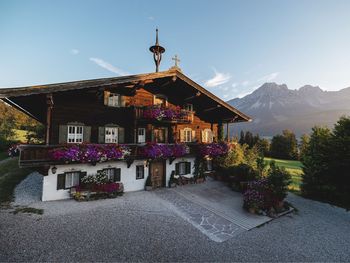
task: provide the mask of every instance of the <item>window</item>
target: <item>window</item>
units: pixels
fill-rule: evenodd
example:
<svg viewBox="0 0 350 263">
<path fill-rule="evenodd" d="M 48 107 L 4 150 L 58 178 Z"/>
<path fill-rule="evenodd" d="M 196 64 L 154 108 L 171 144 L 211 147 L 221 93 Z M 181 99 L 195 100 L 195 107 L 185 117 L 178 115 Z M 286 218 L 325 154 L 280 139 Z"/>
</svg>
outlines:
<svg viewBox="0 0 350 263">
<path fill-rule="evenodd" d="M 120 105 L 120 95 L 115 93 L 110 93 L 107 101 L 107 105 L 113 107 L 119 107 Z"/>
<path fill-rule="evenodd" d="M 136 168 L 136 179 L 144 179 L 144 166 L 142 165 L 137 165 Z"/>
<path fill-rule="evenodd" d="M 175 171 L 177 175 L 183 175 L 190 174 L 191 172 L 191 162 L 180 162 L 175 165 L 175 170 L 177 171 Z"/>
<path fill-rule="evenodd" d="M 192 142 L 192 129 L 188 128 L 185 128 L 184 131 L 184 142 Z"/>
<path fill-rule="evenodd" d="M 144 128 L 138 128 L 138 143 L 145 143 L 146 139 L 146 129 Z"/>
<path fill-rule="evenodd" d="M 154 97 L 154 105 L 159 105 L 165 107 L 167 104 L 167 98 L 165 96 L 161 95 L 157 95 L 155 96 Z"/>
<path fill-rule="evenodd" d="M 209 129 L 204 129 L 203 131 L 202 142 L 209 143 L 213 142 L 213 138 L 212 131 Z"/>
<path fill-rule="evenodd" d="M 153 130 L 153 134 L 154 136 L 153 141 L 157 143 L 164 143 L 166 142 L 165 138 L 166 134 L 164 133 L 166 133 L 166 129 L 164 128 L 156 128 Z"/>
<path fill-rule="evenodd" d="M 193 111 L 193 104 L 185 104 L 184 107 L 185 110 L 189 111 Z"/>
<path fill-rule="evenodd" d="M 65 174 L 65 187 L 66 189 L 69 188 L 79 185 L 80 172 L 69 172 Z"/>
<path fill-rule="evenodd" d="M 118 143 L 118 128 L 114 127 L 106 127 L 105 130 L 105 143 Z"/>
<path fill-rule="evenodd" d="M 212 160 L 211 159 L 207 159 L 205 163 L 205 170 L 208 171 L 212 171 L 213 169 L 212 164 Z"/>
<path fill-rule="evenodd" d="M 83 141 L 83 126 L 68 126 L 68 130 L 67 141 L 69 143 L 82 143 Z"/>
<path fill-rule="evenodd" d="M 121 169 L 119 168 L 107 168 L 102 170 L 105 171 L 107 176 L 108 180 L 114 182 L 120 181 L 120 173 Z"/>
</svg>

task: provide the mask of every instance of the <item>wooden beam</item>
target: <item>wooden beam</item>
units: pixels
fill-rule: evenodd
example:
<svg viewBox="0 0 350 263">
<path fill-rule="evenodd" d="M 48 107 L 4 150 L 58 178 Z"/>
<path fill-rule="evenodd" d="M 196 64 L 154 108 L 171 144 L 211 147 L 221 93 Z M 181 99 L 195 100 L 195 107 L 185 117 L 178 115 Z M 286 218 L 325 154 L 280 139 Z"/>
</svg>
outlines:
<svg viewBox="0 0 350 263">
<path fill-rule="evenodd" d="M 197 93 L 193 96 L 188 97 L 184 99 L 186 101 L 191 100 L 200 96 L 201 96 L 201 92 L 195 92 Z"/>
<path fill-rule="evenodd" d="M 52 93 L 46 95 L 47 110 L 46 123 L 46 145 L 49 145 L 50 143 L 50 139 L 51 123 L 51 119 L 52 111 L 54 103 L 53 101 L 53 97 Z"/>
<path fill-rule="evenodd" d="M 203 112 L 206 112 L 211 111 L 216 109 L 221 108 L 221 105 L 217 105 L 216 107 L 208 108 L 209 109 L 204 109 Z"/>
</svg>

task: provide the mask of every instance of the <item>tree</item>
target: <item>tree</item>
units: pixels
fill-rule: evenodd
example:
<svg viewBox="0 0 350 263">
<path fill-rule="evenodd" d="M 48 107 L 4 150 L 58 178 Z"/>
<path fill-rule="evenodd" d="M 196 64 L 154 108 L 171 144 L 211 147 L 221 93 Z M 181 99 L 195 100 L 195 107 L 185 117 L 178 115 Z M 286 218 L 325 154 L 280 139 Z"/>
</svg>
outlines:
<svg viewBox="0 0 350 263">
<path fill-rule="evenodd" d="M 311 137 L 307 134 L 303 134 L 300 139 L 301 141 L 299 147 L 299 154 L 301 161 L 303 158 L 303 157 L 305 154 L 309 144 L 310 138 Z"/>
<path fill-rule="evenodd" d="M 256 144 L 258 149 L 261 155 L 262 154 L 264 156 L 268 156 L 269 154 L 270 148 L 270 144 L 269 140 L 268 140 L 264 138 L 260 139 L 259 140 Z"/>
<path fill-rule="evenodd" d="M 244 140 L 245 144 L 246 144 L 250 147 L 249 148 L 253 147 L 254 143 L 253 134 L 251 132 L 247 131 L 245 134 Z"/>
<path fill-rule="evenodd" d="M 271 156 L 275 158 L 288 159 L 296 159 L 298 158 L 298 154 L 297 141 L 294 133 L 288 130 L 284 130 L 282 134 L 283 135 L 275 135 L 272 139 L 270 147 L 270 152 Z"/>
<path fill-rule="evenodd" d="M 242 146 L 245 142 L 245 134 L 243 130 L 242 131 L 241 129 L 239 142 Z"/>
</svg>

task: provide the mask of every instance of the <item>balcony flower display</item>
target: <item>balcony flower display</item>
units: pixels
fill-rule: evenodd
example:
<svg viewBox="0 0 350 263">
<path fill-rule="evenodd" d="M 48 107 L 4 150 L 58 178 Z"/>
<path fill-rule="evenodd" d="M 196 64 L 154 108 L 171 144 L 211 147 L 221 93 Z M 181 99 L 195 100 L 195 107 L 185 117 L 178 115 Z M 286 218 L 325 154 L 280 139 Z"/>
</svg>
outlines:
<svg viewBox="0 0 350 263">
<path fill-rule="evenodd" d="M 92 163 L 103 162 L 113 160 L 120 160 L 125 158 L 130 155 L 131 151 L 129 147 L 124 145 L 108 144 L 104 145 L 90 144 L 78 144 L 76 145 L 65 145 L 61 147 L 54 149 L 50 151 L 50 155 L 53 160 L 66 162 L 67 163 L 77 162 L 84 163 Z"/>
<path fill-rule="evenodd" d="M 14 157 L 19 156 L 19 150 L 18 146 L 20 145 L 17 144 L 15 144 L 11 146 L 8 150 L 8 156 L 10 157 Z"/>
<path fill-rule="evenodd" d="M 215 143 L 203 144 L 199 145 L 199 152 L 201 156 L 211 157 L 212 158 L 225 155 L 228 151 L 229 150 L 229 146 L 225 143 L 221 142 L 222 143 Z"/>
<path fill-rule="evenodd" d="M 146 109 L 143 111 L 143 117 L 147 119 L 155 119 L 159 121 L 164 120 L 175 120 L 184 118 L 186 116 L 186 112 L 179 107 L 176 107 L 176 109 L 167 108 L 155 107 L 151 107 Z"/>
<path fill-rule="evenodd" d="M 189 151 L 189 147 L 184 144 L 178 144 L 170 145 L 166 144 L 148 143 L 147 145 L 142 147 L 140 151 L 143 156 L 150 159 L 166 159 L 172 157 L 180 157 L 185 155 L 190 152 Z"/>
</svg>

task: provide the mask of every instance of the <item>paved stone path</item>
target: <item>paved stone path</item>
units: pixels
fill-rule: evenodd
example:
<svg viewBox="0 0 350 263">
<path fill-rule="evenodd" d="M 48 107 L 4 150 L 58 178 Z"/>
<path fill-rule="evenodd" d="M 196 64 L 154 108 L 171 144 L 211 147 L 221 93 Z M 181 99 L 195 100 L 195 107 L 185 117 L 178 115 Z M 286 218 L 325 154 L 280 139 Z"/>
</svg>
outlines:
<svg viewBox="0 0 350 263">
<path fill-rule="evenodd" d="M 242 195 L 234 192 L 220 182 L 209 180 L 204 184 L 198 185 L 191 185 L 183 186 L 171 189 L 163 189 L 153 192 L 159 197 L 168 202 L 168 205 L 172 206 L 175 212 L 190 223 L 213 241 L 222 242 L 227 240 L 245 231 L 272 220 L 270 218 L 262 216 L 256 216 L 245 212 L 242 208 Z"/>
</svg>

